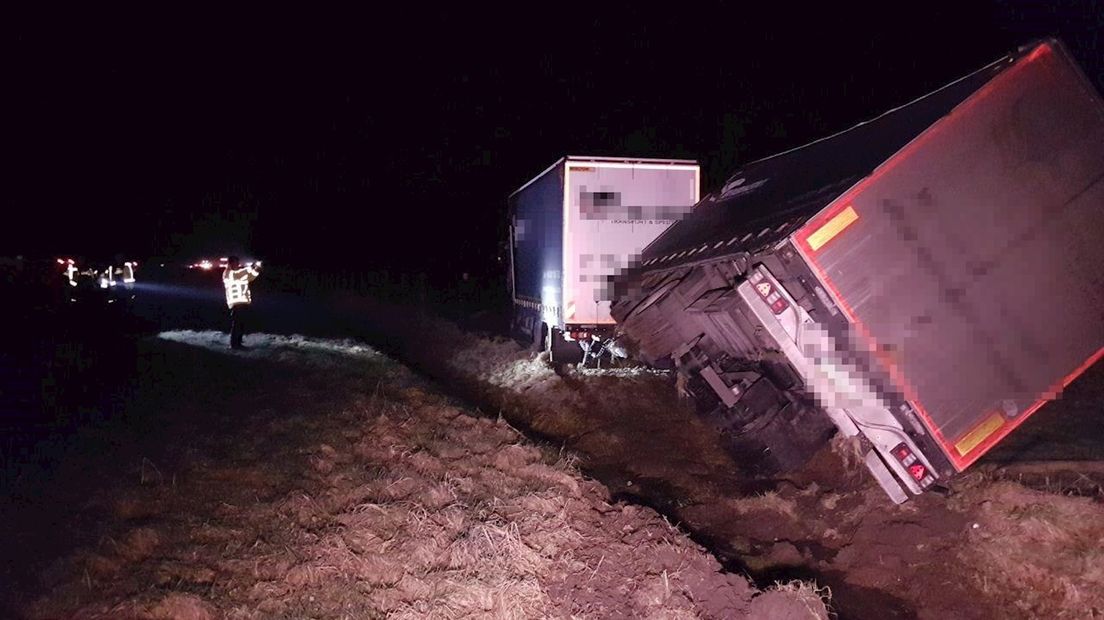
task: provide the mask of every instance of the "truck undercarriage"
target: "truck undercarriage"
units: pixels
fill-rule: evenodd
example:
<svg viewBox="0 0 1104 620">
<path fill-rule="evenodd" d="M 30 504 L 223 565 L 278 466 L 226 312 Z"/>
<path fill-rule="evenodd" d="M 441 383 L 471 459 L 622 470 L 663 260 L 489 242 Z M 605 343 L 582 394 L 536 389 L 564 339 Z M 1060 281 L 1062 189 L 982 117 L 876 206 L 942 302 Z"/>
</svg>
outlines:
<svg viewBox="0 0 1104 620">
<path fill-rule="evenodd" d="M 1104 257 L 1093 231 L 1104 230 L 1104 104 L 1057 41 L 1048 41 L 1029 46 L 916 101 L 833 136 L 745 166 L 645 249 L 638 264 L 617 276 L 612 314 L 645 363 L 677 369 L 702 414 L 720 429 L 734 452 L 759 452 L 766 472 L 799 467 L 835 430 L 858 440 L 867 466 L 895 503 L 921 492 L 967 468 L 1104 353 L 1099 265 Z"/>
<path fill-rule="evenodd" d="M 908 405 L 872 384 L 862 370 L 869 365 L 836 343 L 847 336 L 843 321 L 816 322 L 812 316 L 831 317 L 836 309 L 820 300 L 789 244 L 757 254 L 742 253 L 719 260 L 648 274 L 646 288 L 622 297 L 614 311 L 626 333 L 632 334 L 638 357 L 655 366 L 677 368 L 702 417 L 720 432 L 728 448 L 759 475 L 772 475 L 799 467 L 835 433 L 859 437 L 868 466 L 899 502 L 905 498 L 898 485 L 886 478 L 893 469 L 913 492 L 920 492 L 951 471 L 945 461 L 932 462 L 925 454 L 936 454 L 922 425 L 910 423 Z M 902 448 L 908 452 L 903 459 L 887 458 Z"/>
</svg>

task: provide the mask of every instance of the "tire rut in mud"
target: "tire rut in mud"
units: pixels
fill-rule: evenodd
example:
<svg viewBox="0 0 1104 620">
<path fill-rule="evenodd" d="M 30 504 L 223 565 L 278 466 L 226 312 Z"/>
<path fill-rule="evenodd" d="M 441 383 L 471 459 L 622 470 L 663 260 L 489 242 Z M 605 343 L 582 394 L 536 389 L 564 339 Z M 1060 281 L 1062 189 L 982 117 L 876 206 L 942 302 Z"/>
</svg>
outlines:
<svg viewBox="0 0 1104 620">
<path fill-rule="evenodd" d="M 511 341 L 469 334 L 430 318 L 397 320 L 373 314 L 373 328 L 358 332 L 369 341 L 384 332 L 383 348 L 449 393 L 488 412 L 498 413 L 533 438 L 578 453 L 582 471 L 604 483 L 616 497 L 654 508 L 711 551 L 731 570 L 747 575 L 760 585 L 787 578 L 811 579 L 832 589 L 834 610 L 841 618 L 915 618 L 918 611 L 979 619 L 1002 613 L 970 583 L 953 576 L 957 560 L 955 545 L 963 541 L 967 525 L 938 501 L 923 497 L 902 509 L 894 508 L 862 473 L 846 468 L 831 451 L 822 450 L 810 468 L 814 475 L 761 480 L 747 475 L 683 402 L 679 403 L 667 379 L 653 377 L 645 382 L 579 376 L 569 371 L 563 377 L 546 366 L 547 374 L 534 378 L 508 370 L 503 377 L 494 377 L 497 355 L 506 355 L 499 365 L 524 367 L 526 373 L 541 362 L 517 348 Z M 901 511 L 919 524 L 915 527 L 896 526 L 876 518 L 864 524 L 861 514 Z M 615 386 L 621 400 L 614 403 L 601 391 Z M 434 342 L 431 350 L 414 343 Z M 910 570 L 912 566 L 930 567 L 925 571 Z"/>
</svg>

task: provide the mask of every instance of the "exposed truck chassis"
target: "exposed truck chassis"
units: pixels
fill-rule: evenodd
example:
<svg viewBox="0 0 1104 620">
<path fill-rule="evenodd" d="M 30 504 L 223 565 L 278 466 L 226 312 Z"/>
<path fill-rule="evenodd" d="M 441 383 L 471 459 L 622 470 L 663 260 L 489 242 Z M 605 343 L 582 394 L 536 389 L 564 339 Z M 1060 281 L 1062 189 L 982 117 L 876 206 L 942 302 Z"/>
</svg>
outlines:
<svg viewBox="0 0 1104 620">
<path fill-rule="evenodd" d="M 646 287 L 621 299 L 613 312 L 632 339 L 639 357 L 653 365 L 677 368 L 704 419 L 719 430 L 728 448 L 756 474 L 766 475 L 799 467 L 837 430 L 846 437 L 859 437 L 865 464 L 895 502 L 907 500 L 901 483 L 915 495 L 953 472 L 949 463 L 924 456 L 940 454 L 905 400 L 883 392 L 863 378 L 868 365 L 835 343 L 847 333 L 847 325 L 827 295 L 821 291 L 791 242 L 753 254 L 743 253 L 718 260 L 647 274 Z M 813 315 L 830 319 L 815 322 Z"/>
</svg>

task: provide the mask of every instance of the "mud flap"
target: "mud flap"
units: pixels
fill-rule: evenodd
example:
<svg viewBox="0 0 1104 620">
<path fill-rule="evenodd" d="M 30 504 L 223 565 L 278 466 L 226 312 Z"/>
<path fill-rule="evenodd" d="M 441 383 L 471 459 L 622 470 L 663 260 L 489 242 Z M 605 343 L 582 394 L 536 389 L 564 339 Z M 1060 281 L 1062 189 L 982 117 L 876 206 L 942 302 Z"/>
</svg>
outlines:
<svg viewBox="0 0 1104 620">
<path fill-rule="evenodd" d="M 582 362 L 584 358 L 584 353 L 578 342 L 568 340 L 563 336 L 563 331 L 558 328 L 554 328 L 550 331 L 548 348 L 552 363 L 557 365 L 568 364 L 578 364 Z"/>
<path fill-rule="evenodd" d="M 864 460 L 867 468 L 873 475 L 875 479 L 884 491 L 895 504 L 901 504 L 908 500 L 908 495 L 874 449 L 867 452 Z"/>
</svg>

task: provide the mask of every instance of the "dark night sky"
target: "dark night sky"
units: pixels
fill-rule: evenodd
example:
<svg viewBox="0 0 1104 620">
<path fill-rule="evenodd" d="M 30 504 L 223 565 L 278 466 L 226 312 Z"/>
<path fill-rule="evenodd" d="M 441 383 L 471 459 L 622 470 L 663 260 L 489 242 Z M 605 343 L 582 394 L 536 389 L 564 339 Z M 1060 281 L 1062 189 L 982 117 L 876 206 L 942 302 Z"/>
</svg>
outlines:
<svg viewBox="0 0 1104 620">
<path fill-rule="evenodd" d="M 1099 87 L 1104 83 L 1104 63 L 1098 46 L 1104 15 L 1098 2 L 1029 2 L 970 3 L 970 10 L 934 3 L 885 3 L 848 9 L 768 3 L 774 11 L 741 9 L 742 3 L 667 3 L 664 9 L 597 3 L 548 5 L 541 16 L 523 2 L 495 11 L 462 4 L 445 10 L 398 3 L 366 13 L 179 12 L 59 14 L 33 19 L 11 18 L 1 27 L 4 167 L 0 206 L 9 217 L 0 229 L 0 255 L 69 253 L 192 256 L 198 252 L 236 251 L 287 263 L 418 270 L 489 269 L 496 254 L 506 195 L 565 153 L 698 158 L 706 172 L 706 190 L 738 164 L 819 138 L 912 99 L 993 60 L 1036 36 L 1059 35 Z"/>
</svg>

